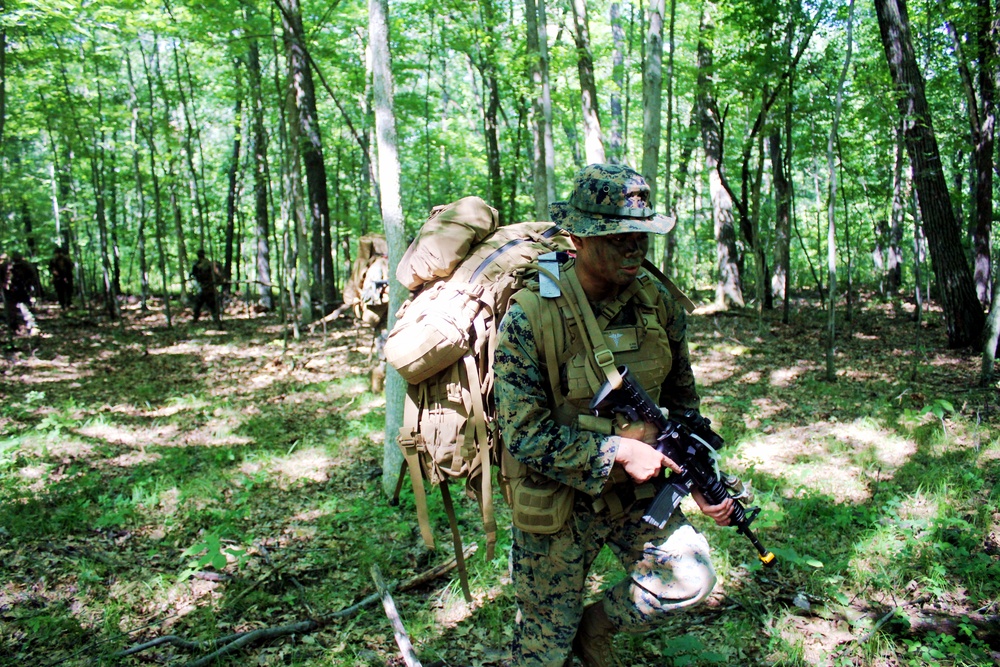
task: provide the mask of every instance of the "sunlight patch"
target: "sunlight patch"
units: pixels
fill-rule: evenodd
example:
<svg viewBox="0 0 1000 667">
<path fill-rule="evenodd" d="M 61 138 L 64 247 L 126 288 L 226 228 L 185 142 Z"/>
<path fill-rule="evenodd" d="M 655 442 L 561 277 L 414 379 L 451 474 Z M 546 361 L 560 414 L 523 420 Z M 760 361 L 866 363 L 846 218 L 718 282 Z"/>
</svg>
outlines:
<svg viewBox="0 0 1000 667">
<path fill-rule="evenodd" d="M 795 380 L 816 368 L 816 365 L 800 361 L 797 365 L 790 367 L 772 371 L 770 375 L 770 385 L 776 387 L 788 387 L 792 385 Z"/>
<path fill-rule="evenodd" d="M 161 459 L 161 455 L 157 453 L 141 451 L 135 451 L 120 455 L 106 461 L 112 466 L 126 468 L 151 463 Z"/>
<path fill-rule="evenodd" d="M 271 470 L 279 475 L 286 482 L 293 482 L 303 480 L 315 482 L 326 482 L 329 478 L 329 473 L 335 463 L 330 456 L 322 449 L 317 447 L 312 447 L 294 452 L 286 457 L 279 457 L 272 460 L 268 466 Z"/>
<path fill-rule="evenodd" d="M 741 443 L 735 460 L 784 480 L 789 489 L 787 494 L 794 494 L 803 490 L 830 495 L 838 501 L 862 502 L 870 498 L 868 473 L 873 468 L 878 468 L 880 479 L 890 478 L 896 469 L 905 463 L 916 450 L 914 443 L 870 424 L 863 420 L 848 424 L 819 422 L 805 426 L 782 430 Z"/>
</svg>

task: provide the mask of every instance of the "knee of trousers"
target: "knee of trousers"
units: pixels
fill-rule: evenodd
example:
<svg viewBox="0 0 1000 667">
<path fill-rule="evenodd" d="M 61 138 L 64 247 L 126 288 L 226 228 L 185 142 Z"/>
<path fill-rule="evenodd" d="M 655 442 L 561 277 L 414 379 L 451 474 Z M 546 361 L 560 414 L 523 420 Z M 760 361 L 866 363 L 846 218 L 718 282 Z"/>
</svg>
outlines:
<svg viewBox="0 0 1000 667">
<path fill-rule="evenodd" d="M 623 629 L 641 630 L 651 626 L 664 616 L 691 608 L 705 601 L 715 587 L 717 577 L 709 557 L 708 545 L 702 536 L 689 527 L 690 532 L 683 544 L 673 543 L 666 551 L 658 549 L 648 551 L 626 579 L 609 591 L 607 610 L 613 621 Z"/>
</svg>

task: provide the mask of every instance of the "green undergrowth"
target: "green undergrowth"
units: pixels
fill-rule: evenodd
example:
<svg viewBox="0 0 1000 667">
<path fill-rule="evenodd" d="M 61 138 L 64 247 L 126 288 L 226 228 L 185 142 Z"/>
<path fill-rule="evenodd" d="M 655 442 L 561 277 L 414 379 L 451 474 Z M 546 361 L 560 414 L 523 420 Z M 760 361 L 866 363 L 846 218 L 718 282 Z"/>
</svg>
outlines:
<svg viewBox="0 0 1000 667">
<path fill-rule="evenodd" d="M 0 665 L 182 665 L 208 652 L 166 644 L 124 658 L 120 651 L 167 634 L 201 642 L 260 628 L 276 628 L 348 609 L 374 593 L 373 566 L 394 586 L 447 560 L 453 554 L 447 519 L 437 490 L 428 495 L 437 550 L 422 545 L 410 483 L 404 483 L 398 507 L 388 503 L 383 483 L 384 397 L 371 393 L 366 372 L 368 340 L 346 328 L 283 346 L 257 321 L 232 321 L 223 334 L 155 330 L 149 335 L 96 331 L 109 339 L 102 356 L 68 336 L 6 361 L 0 421 Z M 709 539 L 720 584 L 710 603 L 649 632 L 615 638 L 623 665 L 669 667 L 727 665 L 982 665 L 995 661 L 998 584 L 1000 440 L 992 394 L 971 387 L 976 359 L 937 352 L 915 364 L 899 355 L 875 352 L 869 337 L 843 334 L 837 382 L 827 382 L 807 322 L 758 330 L 755 317 L 692 317 L 692 348 L 706 413 L 726 440 L 721 467 L 753 482 L 760 513 L 752 527 L 777 559 L 773 568 L 762 567 L 750 542 L 734 530 L 711 525 L 687 500 L 682 508 Z M 462 535 L 480 548 L 468 562 L 474 603 L 466 604 L 455 571 L 392 597 L 423 665 L 500 665 L 508 650 L 515 608 L 508 577 L 509 516 L 498 494 L 495 501 L 500 532 L 495 556 L 487 560 L 478 508 L 453 484 Z M 399 650 L 381 604 L 377 601 L 350 617 L 326 620 L 323 627 L 262 642 L 216 664 L 303 665 L 399 665 Z M 625 576 L 620 563 L 605 549 L 588 582 L 588 598 Z M 884 329 L 879 339 L 886 350 L 898 345 Z"/>
</svg>

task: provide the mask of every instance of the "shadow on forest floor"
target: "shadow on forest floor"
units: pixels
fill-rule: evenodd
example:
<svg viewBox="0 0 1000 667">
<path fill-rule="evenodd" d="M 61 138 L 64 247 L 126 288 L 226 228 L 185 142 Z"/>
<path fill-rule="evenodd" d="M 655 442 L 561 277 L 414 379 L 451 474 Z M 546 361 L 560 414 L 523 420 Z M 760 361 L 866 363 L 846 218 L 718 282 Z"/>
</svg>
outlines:
<svg viewBox="0 0 1000 667">
<path fill-rule="evenodd" d="M 79 308 L 66 314 L 46 305 L 39 311 L 40 335 L 8 342 L 0 372 L 0 664 L 73 665 L 160 663 L 181 664 L 207 652 L 165 643 L 125 658 L 114 653 L 171 633 L 198 642 L 255 629 L 279 627 L 349 608 L 374 591 L 368 569 L 376 563 L 391 580 L 403 581 L 448 557 L 447 525 L 437 492 L 429 500 L 443 555 L 422 547 L 408 484 L 399 507 L 390 507 L 383 493 L 384 397 L 369 390 L 370 333 L 344 318 L 293 339 L 273 315 L 262 315 L 232 304 L 220 330 L 179 308 L 169 329 L 161 310 L 144 314 L 129 308 L 121 326 Z M 735 312 L 697 313 L 690 318 L 690 343 L 705 411 L 727 441 L 724 466 L 753 479 L 763 511 L 754 528 L 779 556 L 779 567 L 763 572 L 742 536 L 692 517 L 713 545 L 721 582 L 711 605 L 651 633 L 616 640 L 627 665 L 795 665 L 984 664 L 997 658 L 1000 531 L 996 485 L 1000 473 L 996 389 L 976 389 L 980 358 L 968 352 L 944 350 L 939 314 L 931 311 L 919 332 L 906 304 L 868 299 L 850 322 L 839 322 L 834 361 L 838 381 L 826 382 L 826 313 L 797 303 L 787 325 L 774 313 Z M 514 610 L 507 579 L 507 536 L 502 532 L 495 560 L 471 559 L 475 603 L 466 605 L 455 580 L 439 579 L 395 600 L 424 664 L 496 665 L 507 650 Z M 315 629 L 262 642 L 231 659 L 231 664 L 372 665 L 399 664 L 392 629 L 377 606 Z M 459 517 L 468 543 L 483 536 L 476 508 L 464 502 Z M 621 568 L 604 554 L 591 580 L 594 589 L 621 576 Z M 501 524 L 508 519 L 498 497 Z"/>
</svg>

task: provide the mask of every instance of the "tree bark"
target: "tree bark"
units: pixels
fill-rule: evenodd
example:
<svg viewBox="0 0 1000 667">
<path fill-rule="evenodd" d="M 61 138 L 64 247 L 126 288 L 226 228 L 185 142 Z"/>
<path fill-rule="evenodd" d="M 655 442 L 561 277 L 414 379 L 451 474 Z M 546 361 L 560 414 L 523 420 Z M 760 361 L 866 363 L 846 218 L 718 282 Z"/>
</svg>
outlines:
<svg viewBox="0 0 1000 667">
<path fill-rule="evenodd" d="M 612 65 L 612 82 L 610 100 L 610 123 L 608 139 L 608 159 L 611 163 L 618 164 L 623 163 L 624 135 L 624 124 L 622 102 L 625 97 L 625 33 L 622 25 L 621 4 L 616 1 L 611 3 L 609 11 L 609 18 L 613 42 Z"/>
<path fill-rule="evenodd" d="M 643 111 L 643 137 L 642 174 L 650 188 L 650 201 L 654 207 L 657 201 L 658 183 L 659 150 L 661 135 L 662 89 L 663 78 L 662 65 L 663 43 L 663 18 L 665 7 L 664 0 L 651 0 L 648 9 L 648 26 L 646 42 L 646 55 L 642 89 Z"/>
<path fill-rule="evenodd" d="M 395 315 L 405 298 L 408 291 L 395 279 L 396 268 L 405 250 L 406 244 L 400 193 L 400 169 L 397 148 L 396 125 L 394 115 L 393 82 L 390 59 L 387 0 L 369 0 L 369 36 L 375 108 L 375 117 L 382 216 L 389 253 L 390 273 L 389 293 L 390 297 L 388 327 L 390 331 L 395 322 Z M 396 441 L 403 421 L 402 410 L 407 383 L 390 364 L 386 376 L 386 432 L 383 455 L 383 488 L 387 496 L 391 495 L 402 464 L 402 455 Z"/>
<path fill-rule="evenodd" d="M 309 202 L 309 226 L 311 230 L 311 259 L 314 284 L 319 288 L 318 296 L 325 310 L 331 307 L 337 298 L 332 255 L 332 243 L 326 173 L 313 78 L 305 45 L 305 36 L 299 0 L 281 0 L 283 32 L 290 74 L 290 83 L 294 91 L 298 117 L 301 157 L 304 165 Z"/>
<path fill-rule="evenodd" d="M 826 379 L 830 382 L 835 381 L 836 315 L 837 298 L 836 233 L 837 166 L 835 160 L 835 150 L 843 101 L 843 93 L 853 49 L 853 32 L 854 0 L 850 0 L 846 32 L 847 48 L 843 67 L 841 72 L 835 97 L 833 118 L 827 146 L 827 159 L 829 175 L 828 204 L 828 233 L 827 237 L 828 259 L 828 288 L 829 292 L 828 305 L 826 364 Z"/>
<path fill-rule="evenodd" d="M 248 45 L 247 65 L 251 106 L 253 144 L 252 149 L 255 214 L 256 260 L 256 273 L 258 285 L 258 295 L 260 306 L 269 312 L 274 309 L 273 292 L 271 285 L 270 249 L 270 223 L 268 202 L 267 135 L 265 131 L 262 94 L 262 81 L 259 47 L 256 38 L 251 38 Z M 245 11 L 248 20 L 251 5 L 246 4 Z"/>
<path fill-rule="evenodd" d="M 237 178 L 241 153 L 242 111 L 243 93 L 240 72 L 241 62 L 237 58 L 234 63 L 235 75 L 235 101 L 233 131 L 233 141 L 229 167 L 227 171 L 227 179 L 228 183 L 226 202 L 225 243 L 223 271 L 227 291 L 233 275 L 233 261 L 235 237 L 235 221 L 237 198 Z"/>
<path fill-rule="evenodd" d="M 791 226 L 791 188 L 785 167 L 780 130 L 776 130 L 770 134 L 768 141 L 775 201 L 774 256 L 773 272 L 771 278 L 771 292 L 774 298 L 784 301 L 786 296 L 789 282 Z"/>
<path fill-rule="evenodd" d="M 913 168 L 913 181 L 930 249 L 932 266 L 936 277 L 946 323 L 948 345 L 953 349 L 980 343 L 986 316 L 975 291 L 972 273 L 964 257 L 960 232 L 952 210 L 929 108 L 926 100 L 924 79 L 918 67 L 912 44 L 905 0 L 874 0 L 884 51 L 897 92 L 897 103 L 903 122 L 905 143 Z"/>
<path fill-rule="evenodd" d="M 709 177 L 717 255 L 717 271 L 716 302 L 721 308 L 733 304 L 743 307 L 742 282 L 738 263 L 732 195 L 724 185 L 720 171 L 722 159 L 722 128 L 714 95 L 712 78 L 714 25 L 707 11 L 703 13 L 698 45 L 697 84 L 695 111 L 699 121 Z"/>
<path fill-rule="evenodd" d="M 587 14 L 586 0 L 571 0 L 570 4 L 572 9 L 574 22 L 574 35 L 580 84 L 582 117 L 585 136 L 585 155 L 587 164 L 602 163 L 606 161 L 600 122 L 593 58 L 590 46 L 589 24 Z"/>
<path fill-rule="evenodd" d="M 527 55 L 532 89 L 531 131 L 533 147 L 532 160 L 532 190 L 535 220 L 541 221 L 549 218 L 548 206 L 549 202 L 546 162 L 545 127 L 545 104 L 542 74 L 543 64 L 539 39 L 538 13 L 535 0 L 525 0 L 526 32 Z"/>
<path fill-rule="evenodd" d="M 495 43 L 495 39 L 484 39 L 485 47 L 480 49 L 478 68 L 483 79 L 484 89 L 484 107 L 483 111 L 489 179 L 492 204 L 498 210 L 500 227 L 506 224 L 503 203 L 503 186 L 498 131 L 498 117 L 500 102 Z M 492 0 L 481 0 L 483 28 L 488 35 L 496 35 L 498 23 L 496 9 Z"/>
<path fill-rule="evenodd" d="M 155 67 L 157 78 L 160 78 L 157 41 L 154 37 L 153 49 L 148 63 L 143 53 L 143 59 L 149 96 L 149 120 L 147 140 L 149 148 L 149 160 L 153 191 L 154 221 L 154 230 L 161 276 L 164 306 L 167 327 L 172 328 L 172 317 L 169 290 L 169 282 L 166 253 L 164 245 L 164 229 L 160 183 L 156 168 L 155 117 L 155 97 L 153 87 L 153 78 L 149 67 Z M 140 41 L 140 51 L 142 51 L 142 46 Z"/>
<path fill-rule="evenodd" d="M 887 248 L 886 273 L 887 291 L 891 294 L 896 293 L 902 286 L 903 255 L 902 250 L 904 221 L 906 206 L 906 183 L 904 179 L 904 163 L 905 149 L 902 131 L 902 122 L 896 125 L 896 149 L 893 176 L 893 191 L 888 244 Z"/>
</svg>

